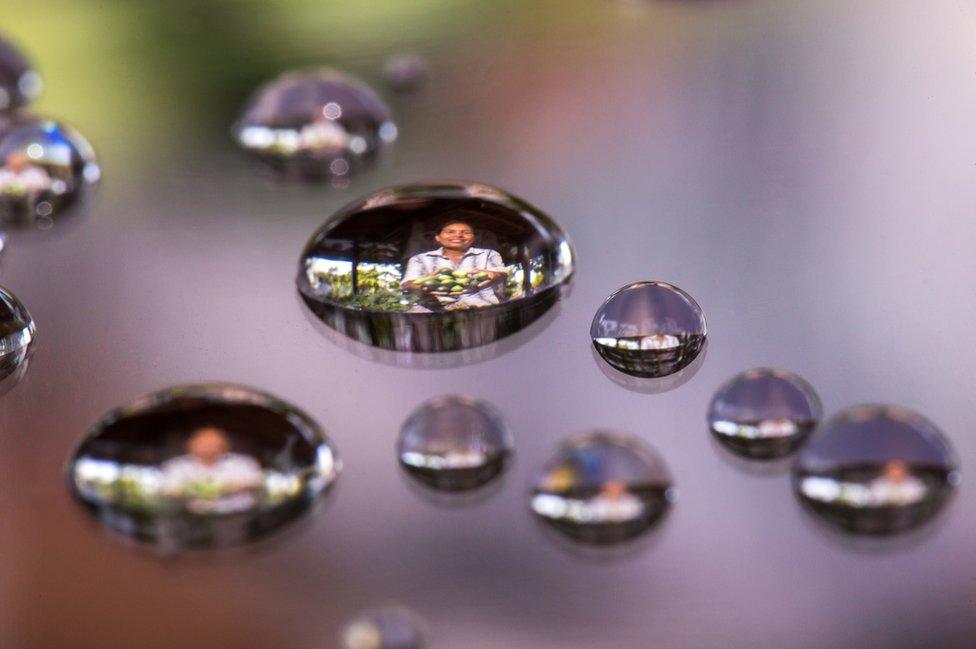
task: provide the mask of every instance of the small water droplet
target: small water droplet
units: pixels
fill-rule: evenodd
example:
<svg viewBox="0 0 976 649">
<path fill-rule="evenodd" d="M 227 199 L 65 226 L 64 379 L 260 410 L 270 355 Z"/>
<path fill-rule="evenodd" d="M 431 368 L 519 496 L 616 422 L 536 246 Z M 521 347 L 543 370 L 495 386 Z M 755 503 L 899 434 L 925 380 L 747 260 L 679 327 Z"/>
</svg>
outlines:
<svg viewBox="0 0 976 649">
<path fill-rule="evenodd" d="M 706 323 L 701 308 L 692 297 L 678 287 L 659 281 L 642 281 L 625 286 L 608 297 L 595 314 L 590 330 L 594 346 L 603 359 L 620 371 L 638 377 L 655 378 L 674 374 L 690 364 L 701 352 L 706 336 Z"/>
<path fill-rule="evenodd" d="M 384 65 L 384 74 L 388 83 L 392 89 L 398 92 L 411 92 L 423 87 L 429 79 L 429 69 L 425 60 L 420 55 L 409 53 L 401 53 L 389 57 Z"/>
<path fill-rule="evenodd" d="M 505 192 L 479 184 L 446 183 L 435 185 L 409 185 L 383 190 L 342 208 L 310 240 L 300 258 L 297 285 L 307 305 L 327 325 L 363 343 L 398 351 L 452 351 L 486 344 L 527 326 L 552 306 L 568 284 L 574 265 L 572 247 L 559 226 L 542 212 Z"/>
<path fill-rule="evenodd" d="M 12 374 L 27 361 L 36 333 L 34 322 L 26 308 L 20 300 L 6 288 L 0 286 L 0 379 L 4 379 Z"/>
<path fill-rule="evenodd" d="M 932 423 L 916 413 L 895 406 L 868 405 L 849 408 L 828 421 L 801 451 L 793 470 L 793 484 L 797 496 L 808 509 L 829 524 L 846 531 L 862 534 L 886 535 L 905 531 L 923 524 L 940 511 L 953 491 L 954 473 L 958 475 L 954 453 L 948 441 Z"/>
<path fill-rule="evenodd" d="M 24 105 L 38 96 L 42 89 L 41 77 L 31 68 L 29 63 L 19 50 L 8 41 L 0 36 L 0 112 L 11 111 Z"/>
<path fill-rule="evenodd" d="M 34 227 L 44 218 L 58 216 L 83 199 L 99 174 L 93 151 L 87 141 L 72 128 L 50 120 L 31 117 L 16 119 L 0 138 L 0 220 L 5 225 L 26 228 Z"/>
<path fill-rule="evenodd" d="M 479 400 L 460 396 L 444 396 L 429 400 L 412 413 L 402 427 L 397 449 L 400 464 L 412 478 L 425 485 L 441 491 L 466 491 L 480 487 L 497 477 L 503 470 L 513 451 L 514 444 L 511 432 L 502 417 L 494 408 Z"/>
<path fill-rule="evenodd" d="M 756 459 L 770 459 L 782 457 L 795 451 L 816 426 L 822 415 L 820 400 L 811 386 L 800 377 L 785 370 L 758 368 L 741 373 L 723 385 L 713 397 L 708 414 L 709 426 L 715 438 L 731 451 L 744 457 Z"/>
<path fill-rule="evenodd" d="M 321 69 L 286 73 L 259 88 L 250 99 L 234 129 L 234 137 L 242 148 L 282 172 L 309 179 L 325 178 L 359 170 L 375 159 L 383 145 L 396 138 L 390 110 L 380 97 L 364 83 L 333 70 Z"/>
<path fill-rule="evenodd" d="M 277 530 L 307 510 L 336 479 L 341 468 L 333 447 L 317 424 L 302 412 L 272 396 L 246 387 L 222 384 L 179 386 L 141 397 L 105 415 L 84 438 L 68 464 L 69 483 L 76 498 L 110 528 L 129 537 L 153 544 L 163 554 L 196 547 L 222 547 L 251 540 Z"/>
<path fill-rule="evenodd" d="M 531 494 L 530 507 L 540 520 L 574 541 L 598 545 L 616 544 L 641 536 L 659 522 L 677 496 L 665 465 L 652 449 L 633 436 L 599 431 L 569 438 L 544 467 L 534 484 Z"/>
<path fill-rule="evenodd" d="M 341 649 L 422 649 L 425 645 L 421 623 L 412 612 L 402 607 L 384 607 L 366 611 L 358 615 L 345 626 L 340 637 Z"/>
</svg>

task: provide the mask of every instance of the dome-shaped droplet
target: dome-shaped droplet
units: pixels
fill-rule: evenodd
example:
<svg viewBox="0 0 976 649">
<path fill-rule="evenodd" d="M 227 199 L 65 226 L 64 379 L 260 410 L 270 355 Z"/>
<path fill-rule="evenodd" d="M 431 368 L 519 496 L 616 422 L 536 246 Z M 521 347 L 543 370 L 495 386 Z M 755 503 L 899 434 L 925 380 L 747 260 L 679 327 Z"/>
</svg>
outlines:
<svg viewBox="0 0 976 649">
<path fill-rule="evenodd" d="M 18 298 L 6 289 L 0 285 L 0 380 L 8 377 L 24 363 L 28 356 L 30 348 L 35 336 L 35 325 L 28 311 Z"/>
<path fill-rule="evenodd" d="M 799 376 L 783 370 L 759 368 L 741 373 L 722 386 L 713 397 L 707 416 L 710 428 L 716 439 L 736 454 L 749 458 L 764 459 L 779 458 L 795 451 L 816 426 L 822 415 L 820 400 L 811 386 Z"/>
<path fill-rule="evenodd" d="M 351 77 L 332 70 L 324 69 L 286 73 L 258 89 L 248 103 L 234 128 L 235 138 L 242 148 L 280 171 L 305 178 L 338 177 L 353 173 L 375 158 L 382 147 L 396 139 L 397 130 L 388 107 L 370 87 Z"/>
<path fill-rule="evenodd" d="M 932 518 L 944 505 L 960 478 L 953 451 L 946 439 L 934 425 L 916 413 L 893 406 L 868 405 L 849 408 L 827 422 L 798 455 L 793 474 L 794 488 L 801 502 L 826 522 L 846 531 L 867 534 L 892 534 L 913 528 Z"/>
<path fill-rule="evenodd" d="M 657 281 L 644 281 L 625 286 L 608 297 L 595 314 L 590 330 L 594 346 L 601 357 L 618 370 L 633 376 L 655 378 L 670 375 L 689 365 L 700 353 L 705 341 L 706 325 L 703 313 L 693 298 L 682 290 L 668 283 Z"/>
<path fill-rule="evenodd" d="M 502 472 L 513 450 L 513 438 L 508 426 L 497 411 L 486 403 L 471 398 L 458 396 L 444 396 L 427 401 L 411 414 L 402 427 L 397 449 L 400 464 L 412 478 L 434 489 L 453 492 L 475 489 L 489 482 Z"/>
<path fill-rule="evenodd" d="M 306 511 L 335 480 L 340 468 L 334 448 L 317 424 L 301 411 L 265 393 L 234 385 L 214 384 L 176 387 L 141 397 L 105 415 L 84 438 L 68 464 L 69 483 L 75 496 L 107 526 L 127 536 L 153 544 L 163 553 L 194 547 L 220 547 L 247 541 L 274 531 Z"/>
<path fill-rule="evenodd" d="M 297 284 L 306 304 L 329 326 L 361 342 L 397 351 L 452 351 L 489 343 L 529 325 L 556 302 L 573 272 L 574 259 L 570 243 L 558 225 L 538 209 L 498 189 L 479 184 L 445 183 L 402 186 L 381 191 L 344 207 L 313 235 L 300 258 Z"/>
<path fill-rule="evenodd" d="M 24 105 L 38 96 L 42 88 L 41 79 L 18 49 L 8 41 L 0 36 L 0 112 L 14 110 Z"/>
<path fill-rule="evenodd" d="M 100 178 L 100 171 L 90 145 L 81 135 L 69 127 L 51 120 L 30 117 L 17 119 L 0 137 L 0 222 L 5 225 L 19 227 L 48 227 L 54 218 L 85 197 L 87 190 Z"/>
<path fill-rule="evenodd" d="M 344 649 L 422 649 L 425 645 L 421 624 L 412 612 L 402 607 L 385 607 L 366 611 L 358 615 L 345 626 L 340 637 L 340 646 Z"/>
<path fill-rule="evenodd" d="M 384 64 L 384 75 L 391 88 L 398 92 L 410 92 L 418 89 L 427 83 L 429 76 L 429 71 L 426 61 L 417 54 L 405 53 L 391 56 Z"/>
<path fill-rule="evenodd" d="M 593 432 L 574 437 L 565 442 L 545 466 L 533 485 L 530 507 L 539 519 L 572 540 L 591 544 L 606 545 L 626 541 L 645 533 L 659 521 L 668 509 L 675 493 L 666 466 L 653 450 L 634 437 L 609 432 Z"/>
</svg>

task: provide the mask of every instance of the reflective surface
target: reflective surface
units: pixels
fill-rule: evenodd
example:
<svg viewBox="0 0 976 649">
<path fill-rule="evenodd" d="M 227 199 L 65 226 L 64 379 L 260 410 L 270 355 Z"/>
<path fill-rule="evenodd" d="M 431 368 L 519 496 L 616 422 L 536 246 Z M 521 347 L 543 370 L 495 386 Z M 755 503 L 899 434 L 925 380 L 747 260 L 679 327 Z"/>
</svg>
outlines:
<svg viewBox="0 0 976 649">
<path fill-rule="evenodd" d="M 759 459 L 779 458 L 796 450 L 816 426 L 822 415 L 822 405 L 813 388 L 802 378 L 785 370 L 758 368 L 746 371 L 731 379 L 718 390 L 712 400 L 707 417 L 711 432 L 726 448 L 743 457 Z"/>
<path fill-rule="evenodd" d="M 590 327 L 590 334 L 595 348 L 602 358 L 619 371 L 642 378 L 655 378 L 671 375 L 691 364 L 705 345 L 706 323 L 701 309 L 692 297 L 680 289 L 666 282 L 647 281 L 630 284 L 613 293 L 599 308 Z"/>
<path fill-rule="evenodd" d="M 306 305 L 329 326 L 359 341 L 391 350 L 422 352 L 454 351 L 487 344 L 529 325 L 553 305 L 569 282 L 575 264 L 569 239 L 552 219 L 527 203 L 496 188 L 476 183 L 440 183 L 402 186 L 382 190 L 344 207 L 313 235 L 300 258 L 297 285 Z"/>
<path fill-rule="evenodd" d="M 413 613 L 403 607 L 386 607 L 369 610 L 360 614 L 347 624 L 341 635 L 341 649 L 422 649 L 426 646 L 418 620 Z"/>
<path fill-rule="evenodd" d="M 90 145 L 81 135 L 66 125 L 45 118 L 24 117 L 15 119 L 0 136 L 0 225 L 17 228 L 46 228 L 52 226 L 54 218 L 83 199 L 90 188 L 100 179 L 100 170 Z"/>
<path fill-rule="evenodd" d="M 280 171 L 302 178 L 343 177 L 360 169 L 375 158 L 382 147 L 396 139 L 397 131 L 389 108 L 373 90 L 360 81 L 334 70 L 322 69 L 286 73 L 258 89 L 251 98 L 234 128 L 235 139 L 242 148 Z"/>
<path fill-rule="evenodd" d="M 11 42 L 0 36 L 0 113 L 13 110 L 22 106 L 35 98 L 40 92 L 42 88 L 41 77 L 34 71 L 25 57 Z"/>
<path fill-rule="evenodd" d="M 513 435 L 502 417 L 492 406 L 472 398 L 459 396 L 445 396 L 429 400 L 412 413 L 402 427 L 397 449 L 400 466 L 415 480 L 434 489 L 445 491 L 464 491 L 477 488 L 492 480 L 502 472 L 514 449 Z"/>
<path fill-rule="evenodd" d="M 534 483 L 530 499 L 530 507 L 539 520 L 574 541 L 590 544 L 605 545 L 620 543 L 642 535 L 658 522 L 667 511 L 676 494 L 663 461 L 647 446 L 635 437 L 600 431 L 577 436 L 565 441 L 546 465 Z"/>
<path fill-rule="evenodd" d="M 894 534 L 919 526 L 936 515 L 945 504 L 960 478 L 954 454 L 947 440 L 933 424 L 917 414 L 895 406 L 857 406 L 846 410 L 831 419 L 800 454 L 794 470 L 794 487 L 799 498 L 812 512 L 831 525 L 846 531 L 865 534 Z"/>
<path fill-rule="evenodd" d="M 35 325 L 28 311 L 18 298 L 5 288 L 0 285 L 0 382 L 15 373 L 28 359 L 30 348 L 35 336 Z"/>
<path fill-rule="evenodd" d="M 101 418 L 81 442 L 68 466 L 68 478 L 73 494 L 108 527 L 128 537 L 153 544 L 164 554 L 193 547 L 216 547 L 238 544 L 273 532 L 304 512 L 335 481 L 340 467 L 333 448 L 317 424 L 295 408 L 264 393 L 238 386 L 214 384 L 173 388 L 141 397 Z"/>
</svg>

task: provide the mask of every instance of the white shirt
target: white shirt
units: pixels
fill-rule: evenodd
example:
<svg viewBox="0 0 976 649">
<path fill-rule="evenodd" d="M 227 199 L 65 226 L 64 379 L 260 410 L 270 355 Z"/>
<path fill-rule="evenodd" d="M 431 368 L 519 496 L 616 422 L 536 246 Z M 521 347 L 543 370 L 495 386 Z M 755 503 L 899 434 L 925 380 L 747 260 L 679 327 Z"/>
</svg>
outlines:
<svg viewBox="0 0 976 649">
<path fill-rule="evenodd" d="M 403 282 L 430 275 L 443 268 L 471 271 L 475 270 L 506 271 L 500 254 L 495 250 L 472 247 L 465 253 L 457 264 L 444 254 L 444 248 L 440 248 L 415 255 L 411 257 L 403 274 Z M 456 300 L 438 297 L 439 301 L 446 306 L 475 307 L 487 306 L 497 304 L 499 300 L 492 287 L 487 287 L 478 292 L 461 296 Z M 427 310 L 420 306 L 417 310 Z"/>
<path fill-rule="evenodd" d="M 228 452 L 210 465 L 205 464 L 192 455 L 184 455 L 165 462 L 162 467 L 163 475 L 163 491 L 167 496 L 185 499 L 185 506 L 191 512 L 201 514 L 222 514 L 248 510 L 255 504 L 254 494 L 242 490 L 259 488 L 265 479 L 260 464 L 250 456 Z"/>
</svg>

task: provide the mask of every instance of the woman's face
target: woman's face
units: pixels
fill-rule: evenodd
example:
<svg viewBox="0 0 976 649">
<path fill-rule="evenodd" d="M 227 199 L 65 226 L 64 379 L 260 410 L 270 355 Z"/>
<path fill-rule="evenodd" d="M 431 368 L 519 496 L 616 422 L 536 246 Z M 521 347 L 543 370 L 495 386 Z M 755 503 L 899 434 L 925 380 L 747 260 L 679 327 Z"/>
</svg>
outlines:
<svg viewBox="0 0 976 649">
<path fill-rule="evenodd" d="M 464 223 L 447 223 L 434 238 L 442 247 L 449 250 L 466 251 L 472 246 L 475 240 L 475 236 L 471 227 Z"/>
</svg>

